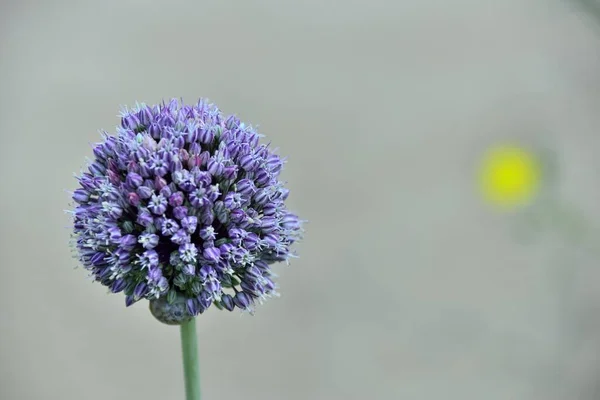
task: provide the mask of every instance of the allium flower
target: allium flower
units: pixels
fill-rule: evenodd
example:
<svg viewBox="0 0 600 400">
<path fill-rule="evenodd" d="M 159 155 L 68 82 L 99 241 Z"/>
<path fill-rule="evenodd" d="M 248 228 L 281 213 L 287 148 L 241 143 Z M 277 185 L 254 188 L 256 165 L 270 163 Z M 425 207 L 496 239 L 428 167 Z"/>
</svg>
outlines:
<svg viewBox="0 0 600 400">
<path fill-rule="evenodd" d="M 192 107 L 174 100 L 155 106 L 138 105 L 132 110 L 124 110 L 115 136 L 104 133 L 104 141 L 94 146 L 94 159 L 78 179 L 80 186 L 72 193 L 75 202 L 73 243 L 78 258 L 95 279 L 115 293 L 124 292 L 127 307 L 142 299 L 150 299 L 152 314 L 165 323 L 178 324 L 202 313 L 212 305 L 231 311 L 236 307 L 252 312 L 254 304 L 276 294 L 270 263 L 289 260 L 293 255 L 289 247 L 302 236 L 302 221 L 284 206 L 288 191 L 278 179 L 284 161 L 265 144 L 259 144 L 259 133 L 233 116 L 225 117 L 217 107 L 202 100 Z"/>
</svg>

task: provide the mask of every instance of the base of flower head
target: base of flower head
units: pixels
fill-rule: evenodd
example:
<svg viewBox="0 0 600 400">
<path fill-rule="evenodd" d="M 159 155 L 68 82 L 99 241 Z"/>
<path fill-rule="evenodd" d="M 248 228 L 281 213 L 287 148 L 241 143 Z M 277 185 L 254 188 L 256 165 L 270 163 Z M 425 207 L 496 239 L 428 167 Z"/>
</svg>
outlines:
<svg viewBox="0 0 600 400">
<path fill-rule="evenodd" d="M 186 308 L 186 302 L 184 296 L 178 296 L 171 302 L 168 301 L 167 296 L 163 296 L 157 299 L 150 300 L 149 307 L 151 314 L 159 321 L 168 325 L 179 325 L 192 319 L 194 317 L 189 314 Z"/>
</svg>

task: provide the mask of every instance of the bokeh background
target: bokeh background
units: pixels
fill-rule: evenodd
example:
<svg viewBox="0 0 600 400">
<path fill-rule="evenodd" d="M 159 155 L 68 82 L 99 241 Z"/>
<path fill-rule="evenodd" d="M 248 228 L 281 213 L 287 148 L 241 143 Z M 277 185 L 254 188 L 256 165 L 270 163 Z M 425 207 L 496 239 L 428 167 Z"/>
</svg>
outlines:
<svg viewBox="0 0 600 400">
<path fill-rule="evenodd" d="M 198 319 L 204 399 L 317 400 L 391 399 L 592 400 L 600 397 L 600 286 L 595 229 L 599 222 L 600 28 L 592 16 L 576 6 L 558 0 L 450 1 L 416 0 L 193 1 L 1 1 L 0 14 L 0 400 L 182 399 L 183 390 L 178 329 L 156 323 L 142 302 L 126 310 L 122 295 L 106 295 L 106 289 L 89 281 L 69 252 L 68 190 L 75 187 L 74 175 L 92 154 L 90 144 L 101 139 L 96 130 L 116 127 L 119 106 L 179 96 L 192 103 L 202 96 L 259 128 L 289 160 L 283 175 L 291 188 L 290 207 L 309 221 L 298 261 L 278 267 L 282 297 L 259 308 L 255 317 L 212 311 Z M 554 154 L 558 175 L 548 194 L 529 210 L 511 214 L 496 214 L 479 199 L 474 180 L 479 156 L 489 145 L 511 139 Z"/>
</svg>

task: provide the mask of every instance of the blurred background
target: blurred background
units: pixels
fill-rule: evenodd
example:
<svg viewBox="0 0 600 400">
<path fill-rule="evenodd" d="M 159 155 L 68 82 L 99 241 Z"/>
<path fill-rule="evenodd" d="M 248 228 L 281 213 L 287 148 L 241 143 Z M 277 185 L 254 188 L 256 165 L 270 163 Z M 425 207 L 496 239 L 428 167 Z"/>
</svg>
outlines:
<svg viewBox="0 0 600 400">
<path fill-rule="evenodd" d="M 126 310 L 122 295 L 107 295 L 104 287 L 91 282 L 69 253 L 69 193 L 101 128 L 114 132 L 119 106 L 179 97 L 190 103 L 203 96 L 261 130 L 289 159 L 284 174 L 291 190 L 289 207 L 310 222 L 298 250 L 302 258 L 277 267 L 282 296 L 258 308 L 255 317 L 212 311 L 198 318 L 202 386 L 205 399 L 316 400 L 392 399 L 591 400 L 600 398 L 600 272 L 597 268 L 599 208 L 600 28 L 590 8 L 557 0 L 449 1 L 404 0 L 286 1 L 30 1 L 2 0 L 0 10 L 0 400 L 109 399 L 183 399 L 179 329 L 157 323 L 142 302 Z M 553 154 L 557 175 L 530 209 L 510 213 L 495 213 L 479 196 L 475 178 L 480 157 L 489 146 L 508 140 Z"/>
</svg>

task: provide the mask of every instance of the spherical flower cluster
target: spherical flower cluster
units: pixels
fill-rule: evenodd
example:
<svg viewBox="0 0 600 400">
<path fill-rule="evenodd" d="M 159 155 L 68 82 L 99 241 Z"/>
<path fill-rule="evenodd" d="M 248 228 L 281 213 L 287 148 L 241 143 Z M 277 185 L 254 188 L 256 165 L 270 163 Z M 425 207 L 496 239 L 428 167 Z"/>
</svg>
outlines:
<svg viewBox="0 0 600 400">
<path fill-rule="evenodd" d="M 217 107 L 203 100 L 190 107 L 173 99 L 168 103 L 152 106 L 138 105 L 132 110 L 122 111 L 121 124 L 114 136 L 104 133 L 104 141 L 93 148 L 94 159 L 78 179 L 80 186 L 72 195 L 77 205 L 73 211 L 74 227 L 73 243 L 79 260 L 95 279 L 115 293 L 124 292 L 127 307 L 143 298 L 150 300 L 152 313 L 165 323 L 179 323 L 203 312 L 212 305 L 231 311 L 235 308 L 252 311 L 254 304 L 276 294 L 270 263 L 288 260 L 293 254 L 289 247 L 302 237 L 302 221 L 283 205 L 289 192 L 278 179 L 284 161 L 265 144 L 259 144 L 259 134 L 234 116 L 224 117 Z"/>
</svg>

